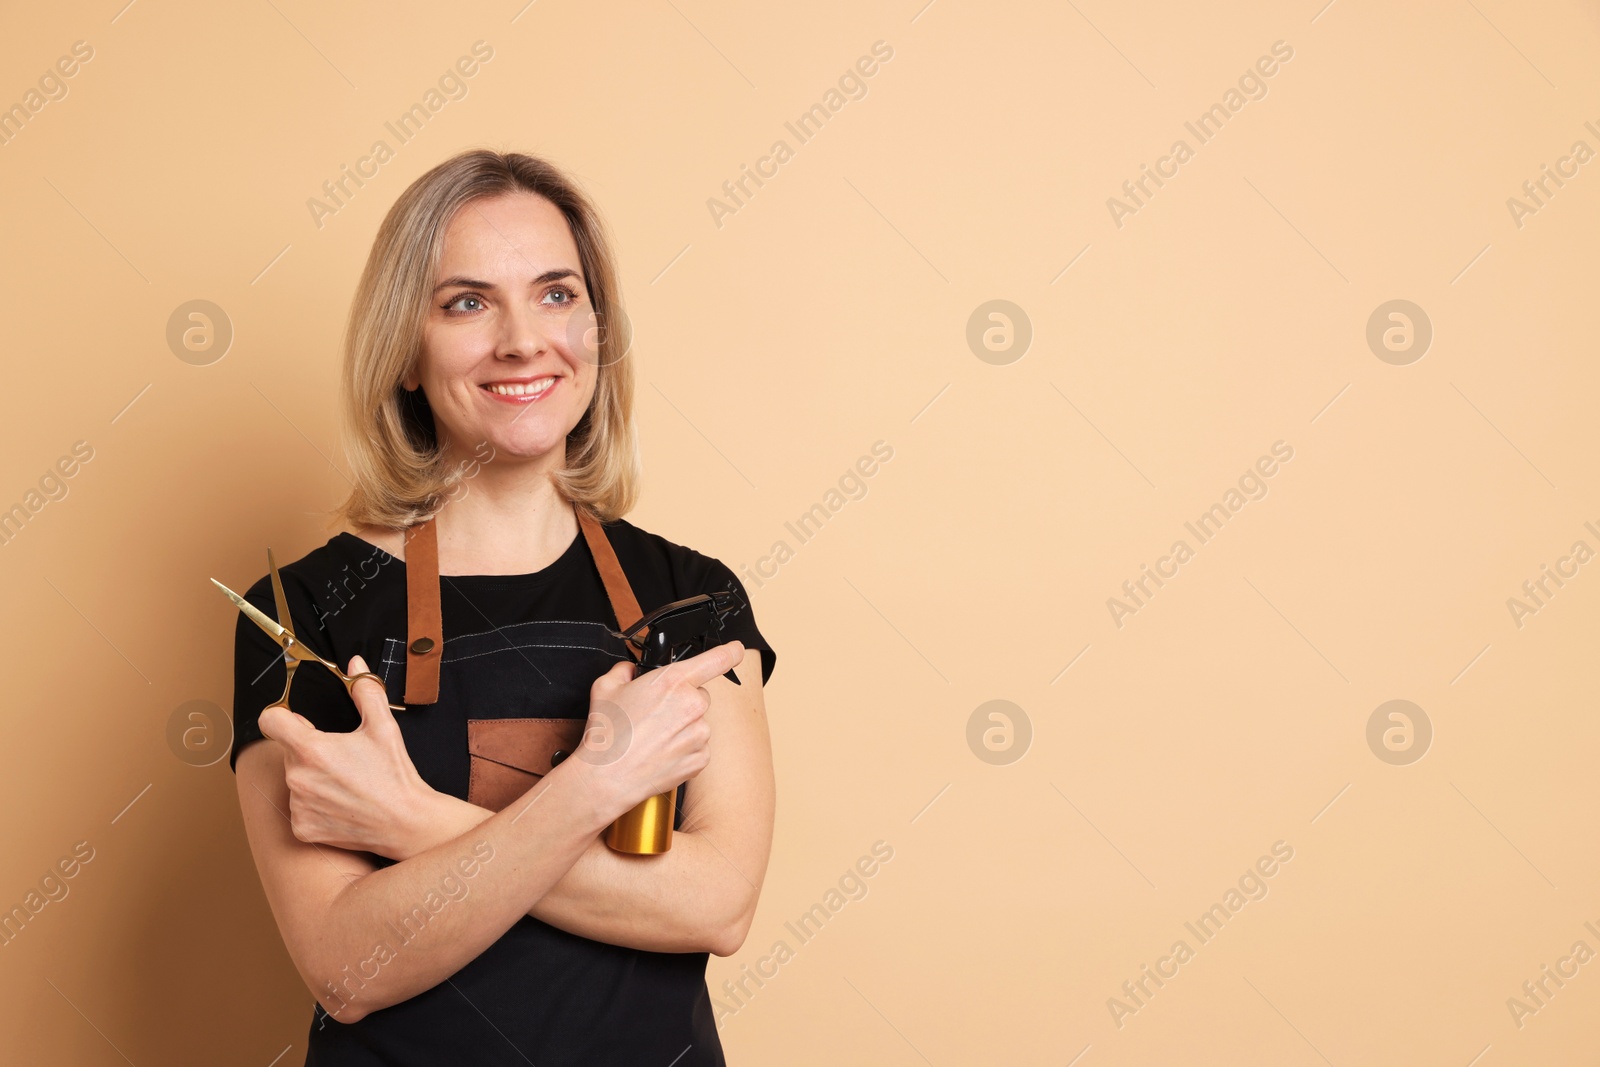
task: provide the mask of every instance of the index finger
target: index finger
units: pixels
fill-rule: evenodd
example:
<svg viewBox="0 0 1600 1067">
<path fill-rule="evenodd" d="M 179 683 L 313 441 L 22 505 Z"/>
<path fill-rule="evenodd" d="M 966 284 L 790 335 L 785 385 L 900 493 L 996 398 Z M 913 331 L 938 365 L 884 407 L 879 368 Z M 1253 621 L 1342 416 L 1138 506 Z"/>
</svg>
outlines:
<svg viewBox="0 0 1600 1067">
<path fill-rule="evenodd" d="M 693 656 L 668 665 L 663 671 L 671 672 L 672 680 L 681 680 L 693 687 L 701 686 L 710 680 L 723 674 L 742 662 L 746 650 L 739 640 L 731 640 Z"/>
</svg>

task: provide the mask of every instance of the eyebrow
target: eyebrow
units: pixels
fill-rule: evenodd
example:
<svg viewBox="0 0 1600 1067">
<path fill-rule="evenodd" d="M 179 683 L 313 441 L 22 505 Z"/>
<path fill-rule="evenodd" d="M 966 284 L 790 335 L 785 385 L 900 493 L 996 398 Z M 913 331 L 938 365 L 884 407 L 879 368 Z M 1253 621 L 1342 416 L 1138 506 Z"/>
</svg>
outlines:
<svg viewBox="0 0 1600 1067">
<path fill-rule="evenodd" d="M 493 290 L 499 288 L 491 282 L 458 275 L 447 279 L 436 286 L 433 292 L 437 293 L 442 290 L 457 287 Z M 580 278 L 577 272 L 567 268 L 556 268 L 544 272 L 531 281 L 530 286 L 536 286 L 567 277 Z"/>
</svg>

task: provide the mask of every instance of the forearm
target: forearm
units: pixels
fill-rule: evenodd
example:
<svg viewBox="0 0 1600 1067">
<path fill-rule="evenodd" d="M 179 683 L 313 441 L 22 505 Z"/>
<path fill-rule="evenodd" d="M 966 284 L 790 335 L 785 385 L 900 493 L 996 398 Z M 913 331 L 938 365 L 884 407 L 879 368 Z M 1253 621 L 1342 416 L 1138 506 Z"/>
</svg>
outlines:
<svg viewBox="0 0 1600 1067">
<path fill-rule="evenodd" d="M 578 861 L 601 828 L 583 772 L 549 775 L 513 805 L 397 863 L 361 876 L 339 893 L 303 954 L 302 972 L 331 1015 L 346 1023 L 429 990 L 479 955 L 522 917 Z"/>
<path fill-rule="evenodd" d="M 721 951 L 758 891 L 722 857 L 702 832 L 676 831 L 669 852 L 654 856 L 638 856 L 615 852 L 598 839 L 530 910 L 531 915 L 558 928 L 592 939 L 644 950 L 663 952 Z"/>
<path fill-rule="evenodd" d="M 666 952 L 716 951 L 744 915 L 758 890 L 699 832 L 676 831 L 669 852 L 656 856 L 636 856 L 615 852 L 596 834 L 576 862 L 527 910 L 527 914 L 580 937 L 642 950 Z M 404 839 L 391 846 L 392 859 L 413 855 L 473 831 L 494 813 L 447 794 L 437 794 L 402 831 Z"/>
</svg>

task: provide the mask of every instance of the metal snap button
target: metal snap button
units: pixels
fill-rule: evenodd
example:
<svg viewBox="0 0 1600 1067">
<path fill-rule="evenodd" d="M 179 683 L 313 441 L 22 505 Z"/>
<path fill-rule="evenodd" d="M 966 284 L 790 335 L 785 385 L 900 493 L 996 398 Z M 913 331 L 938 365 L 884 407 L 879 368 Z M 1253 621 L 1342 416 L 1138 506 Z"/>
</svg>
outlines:
<svg viewBox="0 0 1600 1067">
<path fill-rule="evenodd" d="M 431 652 L 435 646 L 433 639 L 426 637 L 420 637 L 411 644 L 410 651 L 416 654 L 422 655 Z"/>
<path fill-rule="evenodd" d="M 552 767 L 556 766 L 570 754 L 564 750 L 557 750 L 551 755 L 550 762 Z"/>
</svg>

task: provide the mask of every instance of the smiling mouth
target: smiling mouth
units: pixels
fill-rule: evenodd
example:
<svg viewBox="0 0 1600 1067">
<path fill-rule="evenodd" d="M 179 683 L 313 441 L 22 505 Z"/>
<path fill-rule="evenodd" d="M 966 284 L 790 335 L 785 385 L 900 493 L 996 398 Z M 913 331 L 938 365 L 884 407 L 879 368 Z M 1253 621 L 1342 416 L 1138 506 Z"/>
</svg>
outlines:
<svg viewBox="0 0 1600 1067">
<path fill-rule="evenodd" d="M 554 376 L 549 376 L 527 383 L 485 383 L 479 387 L 495 396 L 508 399 L 529 401 L 538 399 L 550 391 L 559 379 Z"/>
</svg>

